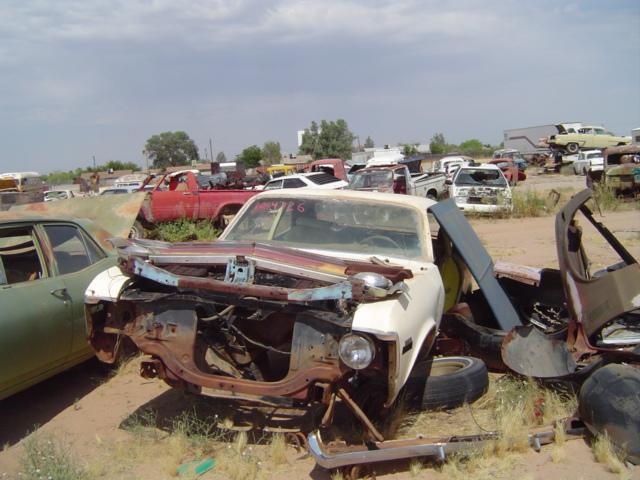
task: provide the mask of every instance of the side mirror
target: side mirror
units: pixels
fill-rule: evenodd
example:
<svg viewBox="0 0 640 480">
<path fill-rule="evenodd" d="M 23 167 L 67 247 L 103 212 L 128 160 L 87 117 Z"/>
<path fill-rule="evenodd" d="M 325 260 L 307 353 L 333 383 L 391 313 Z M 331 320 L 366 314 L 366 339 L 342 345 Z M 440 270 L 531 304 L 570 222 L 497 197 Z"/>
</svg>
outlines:
<svg viewBox="0 0 640 480">
<path fill-rule="evenodd" d="M 452 185 L 452 183 L 453 183 L 451 179 L 446 179 L 444 183 L 446 184 L 444 185 Z"/>
</svg>

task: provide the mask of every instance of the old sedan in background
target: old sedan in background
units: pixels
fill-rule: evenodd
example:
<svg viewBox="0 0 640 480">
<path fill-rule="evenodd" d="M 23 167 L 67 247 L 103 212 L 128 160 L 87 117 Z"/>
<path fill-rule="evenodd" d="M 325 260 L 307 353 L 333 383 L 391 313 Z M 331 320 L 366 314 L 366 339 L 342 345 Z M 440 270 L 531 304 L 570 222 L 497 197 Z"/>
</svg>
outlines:
<svg viewBox="0 0 640 480">
<path fill-rule="evenodd" d="M 576 154 L 582 149 L 602 149 L 608 147 L 625 145 L 631 142 L 630 137 L 618 136 L 606 130 L 600 126 L 584 126 L 579 128 L 577 133 L 565 131 L 548 137 L 546 143 L 552 148 L 558 150 L 563 150 L 570 154 Z"/>
<path fill-rule="evenodd" d="M 11 395 L 89 358 L 93 354 L 87 343 L 84 316 L 84 292 L 89 282 L 97 273 L 114 264 L 113 247 L 105 240 L 110 236 L 128 235 L 144 197 L 142 193 L 131 197 L 126 196 L 110 198 L 82 198 L 21 206 L 0 214 L 0 303 L 2 334 L 0 338 L 0 400 Z M 104 211 L 110 211 L 115 214 L 105 219 Z M 88 220 L 103 217 L 99 224 Z"/>
</svg>

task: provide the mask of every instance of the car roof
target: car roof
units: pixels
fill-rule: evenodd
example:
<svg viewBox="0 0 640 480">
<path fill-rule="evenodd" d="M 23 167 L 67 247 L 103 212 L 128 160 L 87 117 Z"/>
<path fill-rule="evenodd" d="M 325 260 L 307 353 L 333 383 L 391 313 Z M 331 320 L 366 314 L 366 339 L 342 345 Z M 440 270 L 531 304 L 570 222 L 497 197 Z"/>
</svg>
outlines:
<svg viewBox="0 0 640 480">
<path fill-rule="evenodd" d="M 500 169 L 496 164 L 490 163 L 484 163 L 484 164 L 473 166 L 461 167 L 460 171 L 461 170 L 463 169 L 466 170 L 500 170 Z M 506 162 L 508 160 L 497 159 L 501 162 L 504 161 Z"/>
<path fill-rule="evenodd" d="M 272 182 L 277 181 L 285 179 L 299 178 L 306 177 L 311 177 L 321 175 L 328 175 L 324 172 L 310 172 L 306 173 L 300 173 L 292 174 L 284 176 L 280 176 L 269 181 Z M 335 178 L 339 181 L 340 179 Z"/>
</svg>

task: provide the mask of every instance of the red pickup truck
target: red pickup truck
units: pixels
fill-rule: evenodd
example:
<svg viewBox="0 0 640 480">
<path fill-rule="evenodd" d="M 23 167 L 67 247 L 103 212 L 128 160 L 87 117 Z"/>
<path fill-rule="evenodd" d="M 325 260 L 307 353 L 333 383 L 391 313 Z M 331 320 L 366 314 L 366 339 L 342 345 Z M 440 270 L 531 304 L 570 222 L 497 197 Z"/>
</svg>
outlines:
<svg viewBox="0 0 640 480">
<path fill-rule="evenodd" d="M 247 200 L 260 192 L 256 190 L 241 190 L 218 188 L 216 184 L 207 177 L 190 170 L 186 170 L 164 175 L 157 183 L 155 178 L 149 178 L 139 190 L 150 192 L 142 205 L 136 224 L 132 230 L 131 234 L 133 238 L 143 236 L 143 228 L 153 228 L 154 224 L 183 218 L 198 219 L 209 219 L 219 224 L 224 224 L 224 216 L 233 215 L 242 207 Z"/>
</svg>

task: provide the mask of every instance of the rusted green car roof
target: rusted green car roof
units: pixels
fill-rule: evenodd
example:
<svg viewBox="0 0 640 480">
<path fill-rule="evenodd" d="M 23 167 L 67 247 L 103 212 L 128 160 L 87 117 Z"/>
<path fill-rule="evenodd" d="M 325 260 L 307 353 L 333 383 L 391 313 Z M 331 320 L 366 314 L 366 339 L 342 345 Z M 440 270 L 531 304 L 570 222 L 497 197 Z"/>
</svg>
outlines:
<svg viewBox="0 0 640 480">
<path fill-rule="evenodd" d="M 123 195 L 80 197 L 52 202 L 46 202 L 34 203 L 16 206 L 5 212 L 0 212 L 0 223 L 23 221 L 51 220 L 66 221 L 71 220 L 80 223 L 94 239 L 100 242 L 101 246 L 107 250 L 112 252 L 112 245 L 106 240 L 111 237 L 127 237 L 147 194 L 143 192 Z"/>
</svg>

